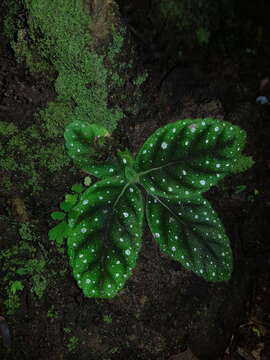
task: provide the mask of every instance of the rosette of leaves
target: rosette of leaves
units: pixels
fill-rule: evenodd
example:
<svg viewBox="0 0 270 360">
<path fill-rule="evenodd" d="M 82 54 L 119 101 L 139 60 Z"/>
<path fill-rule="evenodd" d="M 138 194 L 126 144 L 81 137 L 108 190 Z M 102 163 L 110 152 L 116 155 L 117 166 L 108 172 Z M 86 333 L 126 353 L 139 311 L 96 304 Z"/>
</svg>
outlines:
<svg viewBox="0 0 270 360">
<path fill-rule="evenodd" d="M 187 269 L 208 281 L 216 282 L 229 280 L 232 270 L 232 253 L 227 235 L 221 222 L 208 201 L 203 197 L 203 193 L 220 180 L 235 170 L 238 162 L 244 158 L 242 154 L 246 136 L 243 130 L 227 122 L 207 118 L 180 120 L 157 130 L 148 138 L 135 157 L 128 151 L 118 152 L 114 160 L 103 163 L 97 162 L 93 156 L 96 140 L 102 141 L 108 134 L 104 128 L 75 121 L 68 125 L 65 131 L 65 140 L 69 155 L 78 166 L 100 180 L 80 194 L 79 200 L 67 209 L 65 233 L 67 240 L 68 253 L 74 277 L 86 296 L 102 298 L 111 298 L 120 291 L 131 274 L 136 262 L 141 245 L 144 219 L 145 214 L 150 229 L 161 250 L 174 260 L 179 262 Z"/>
</svg>

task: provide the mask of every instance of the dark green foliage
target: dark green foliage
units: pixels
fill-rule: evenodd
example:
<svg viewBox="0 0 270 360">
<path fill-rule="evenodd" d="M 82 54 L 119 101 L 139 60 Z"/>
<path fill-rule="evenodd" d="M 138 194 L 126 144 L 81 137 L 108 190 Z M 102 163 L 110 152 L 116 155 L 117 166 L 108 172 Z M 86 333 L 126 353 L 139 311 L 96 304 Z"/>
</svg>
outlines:
<svg viewBox="0 0 270 360">
<path fill-rule="evenodd" d="M 162 251 L 181 263 L 185 268 L 189 269 L 209 281 L 223 281 L 229 279 L 232 269 L 232 255 L 227 236 L 221 223 L 208 201 L 199 195 L 191 200 L 183 199 L 180 201 L 173 199 L 170 200 L 158 197 L 149 197 L 147 205 L 147 217 L 148 223 L 153 234 Z"/>
<path fill-rule="evenodd" d="M 67 195 L 65 202 L 69 202 L 69 206 L 59 205 L 68 214 L 63 237 L 67 238 L 68 253 L 74 277 L 86 296 L 105 298 L 113 297 L 124 285 L 136 263 L 141 243 L 144 213 L 144 203 L 140 190 L 141 186 L 147 193 L 146 209 L 147 220 L 154 237 L 163 252 L 208 281 L 223 281 L 229 279 L 232 269 L 232 253 L 225 231 L 216 213 L 202 194 L 226 175 L 234 171 L 235 165 L 239 160 L 243 161 L 244 157 L 241 153 L 245 142 L 245 132 L 238 127 L 223 121 L 208 119 L 188 119 L 169 124 L 154 132 L 144 144 L 135 158 L 127 151 L 118 153 L 118 158 L 106 165 L 96 163 L 91 153 L 91 149 L 95 144 L 95 138 L 106 138 L 106 132 L 95 125 L 84 124 L 77 121 L 69 125 L 65 132 L 66 144 L 70 155 L 75 163 L 101 179 L 79 195 Z M 53 212 L 55 218 L 63 216 Z"/>
</svg>

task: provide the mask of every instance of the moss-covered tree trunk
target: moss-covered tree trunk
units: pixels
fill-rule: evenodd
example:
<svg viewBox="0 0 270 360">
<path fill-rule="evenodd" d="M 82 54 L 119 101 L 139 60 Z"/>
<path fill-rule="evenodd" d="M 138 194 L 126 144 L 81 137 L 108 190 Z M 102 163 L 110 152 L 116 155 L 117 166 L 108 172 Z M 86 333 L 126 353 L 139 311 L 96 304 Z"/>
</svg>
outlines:
<svg viewBox="0 0 270 360">
<path fill-rule="evenodd" d="M 118 93 L 124 95 L 123 91 L 131 77 L 135 76 L 133 68 L 133 54 L 130 38 L 122 22 L 116 3 L 111 0 L 67 1 L 63 0 L 51 1 L 45 0 L 20 0 L 18 5 L 17 1 L 13 3 L 7 2 L 8 14 L 5 24 L 5 31 L 9 36 L 18 61 L 24 61 L 33 73 L 41 73 L 49 78 L 53 78 L 56 98 L 41 115 L 49 135 L 55 135 L 62 131 L 62 125 L 74 119 L 99 123 L 111 130 L 115 129 L 117 123 L 123 116 L 123 109 L 121 109 L 121 96 L 116 99 L 112 94 Z M 18 17 L 19 12 L 24 15 Z"/>
<path fill-rule="evenodd" d="M 45 107 L 36 109 L 36 117 L 30 127 L 24 127 L 23 132 L 16 128 L 13 132 L 8 131 L 10 124 L 2 124 L 2 132 L 7 135 L 7 145 L 4 152 L 11 160 L 7 163 L 3 164 L 8 173 L 18 170 L 24 172 L 34 185 L 34 193 L 42 188 L 39 183 L 40 167 L 50 172 L 60 171 L 68 162 L 63 145 L 63 131 L 66 124 L 73 120 L 79 120 L 92 123 L 97 123 L 105 127 L 112 133 L 126 114 L 136 115 L 142 99 L 141 86 L 147 75 L 138 71 L 135 62 L 135 53 L 131 38 L 121 18 L 117 4 L 112 0 L 55 0 L 5 0 L 3 6 L 6 13 L 4 24 L 4 31 L 16 56 L 17 61 L 26 65 L 33 76 L 54 90 L 54 98 L 47 103 Z M 18 152 L 23 152 L 23 161 L 18 168 Z M 33 144 L 30 153 L 27 149 L 29 144 Z M 132 92 L 132 97 L 128 96 Z"/>
</svg>

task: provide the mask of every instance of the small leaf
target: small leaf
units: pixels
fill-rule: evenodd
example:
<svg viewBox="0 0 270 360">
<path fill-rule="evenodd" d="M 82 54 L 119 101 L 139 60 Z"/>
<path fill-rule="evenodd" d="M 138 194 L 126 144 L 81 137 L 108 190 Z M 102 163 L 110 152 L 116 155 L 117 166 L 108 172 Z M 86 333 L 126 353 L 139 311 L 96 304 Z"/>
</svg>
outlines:
<svg viewBox="0 0 270 360">
<path fill-rule="evenodd" d="M 62 221 L 62 222 L 56 225 L 56 226 L 49 230 L 48 235 L 50 241 L 54 241 L 60 246 L 63 244 L 65 237 L 66 239 L 69 233 L 69 229 L 68 224 L 64 221 Z"/>
<path fill-rule="evenodd" d="M 84 185 L 88 187 L 89 186 L 91 185 L 92 181 L 90 176 L 86 176 L 84 179 Z"/>
<path fill-rule="evenodd" d="M 55 220 L 63 220 L 65 218 L 66 214 L 62 212 L 52 212 L 51 215 L 52 219 Z"/>
<path fill-rule="evenodd" d="M 120 152 L 120 150 L 117 154 L 117 158 L 118 157 L 120 163 L 121 163 L 125 166 L 127 166 L 132 168 L 134 164 L 134 158 L 130 151 L 126 149 L 126 150 Z"/>
<path fill-rule="evenodd" d="M 67 212 L 71 210 L 73 206 L 77 203 L 78 199 L 78 195 L 76 194 L 66 194 L 65 196 L 65 200 L 60 203 L 60 207 L 63 211 Z"/>
<path fill-rule="evenodd" d="M 71 204 L 67 203 L 69 202 L 63 201 L 61 202 L 60 203 L 60 209 L 61 209 L 66 212 L 68 212 L 72 206 L 69 205 Z"/>
<path fill-rule="evenodd" d="M 135 165 L 135 170 L 140 176 L 140 183 L 144 186 L 147 191 L 155 196 L 160 196 L 168 198 L 186 199 L 206 191 L 233 170 L 243 148 L 245 140 L 245 132 L 238 127 L 222 121 L 206 118 L 208 119 L 188 119 L 169 124 L 155 131 L 144 144 L 137 155 Z"/>
<path fill-rule="evenodd" d="M 196 32 L 197 39 L 200 45 L 204 45 L 208 44 L 210 37 L 211 34 L 210 33 L 206 28 L 201 26 L 201 27 L 198 28 Z"/>
<path fill-rule="evenodd" d="M 253 166 L 255 162 L 251 156 L 246 156 L 243 155 L 239 156 L 238 160 L 234 165 L 233 170 L 232 168 L 232 173 L 238 173 L 246 171 L 248 169 Z"/>
<path fill-rule="evenodd" d="M 69 218 L 69 224 L 71 227 L 71 232 L 68 238 L 68 253 L 73 270 L 73 274 L 79 286 L 83 291 L 85 295 L 90 297 L 109 298 L 115 296 L 117 292 L 121 290 L 125 282 L 131 275 L 132 270 L 135 265 L 141 243 L 143 215 L 143 203 L 140 192 L 135 185 L 131 185 L 127 183 L 124 177 L 115 177 L 109 179 L 97 182 L 83 193 L 80 202 L 73 210 Z"/>
<path fill-rule="evenodd" d="M 66 146 L 68 150 L 69 155 L 73 160 L 77 166 L 96 177 L 101 179 L 118 174 L 121 169 L 117 160 L 101 163 L 97 160 L 97 156 L 100 155 L 100 148 L 95 149 L 96 144 L 100 139 L 110 136 L 106 129 L 95 124 L 89 124 L 78 121 L 74 121 L 67 126 L 64 134 Z"/>
<path fill-rule="evenodd" d="M 201 197 L 180 201 L 149 196 L 146 212 L 148 223 L 155 239 L 163 252 L 182 264 L 185 268 L 192 271 L 206 280 L 214 282 L 229 280 L 232 270 L 232 255 L 228 237 L 226 235 L 221 222 L 209 203 Z"/>
<path fill-rule="evenodd" d="M 23 290 L 24 286 L 22 282 L 18 280 L 14 280 L 16 281 L 13 281 L 11 285 L 10 290 L 12 294 L 16 294 L 17 291 L 19 291 Z"/>
<path fill-rule="evenodd" d="M 77 201 L 78 199 L 78 195 L 76 194 L 66 194 L 65 197 L 65 201 L 71 205 L 73 206 Z"/>
<path fill-rule="evenodd" d="M 84 191 L 84 188 L 82 184 L 76 184 L 72 185 L 71 189 L 73 192 L 80 193 Z"/>
<path fill-rule="evenodd" d="M 28 274 L 28 270 L 22 267 L 23 268 L 19 268 L 16 270 L 16 274 L 21 275 L 21 276 L 24 275 Z"/>
</svg>

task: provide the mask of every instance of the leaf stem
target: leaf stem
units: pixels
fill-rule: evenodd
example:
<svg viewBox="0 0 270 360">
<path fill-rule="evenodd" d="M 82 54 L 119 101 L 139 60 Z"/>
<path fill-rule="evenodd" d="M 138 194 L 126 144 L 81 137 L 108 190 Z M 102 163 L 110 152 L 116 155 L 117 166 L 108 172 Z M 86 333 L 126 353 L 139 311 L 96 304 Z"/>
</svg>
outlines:
<svg viewBox="0 0 270 360">
<path fill-rule="evenodd" d="M 147 170 L 140 173 L 138 173 L 138 175 L 139 177 L 143 175 L 145 175 L 153 171 L 156 171 L 169 166 L 174 165 L 177 163 L 182 162 L 180 161 L 174 161 L 176 162 L 171 162 L 165 165 L 158 167 Z"/>
<path fill-rule="evenodd" d="M 132 185 L 131 184 L 129 181 L 123 188 L 121 192 L 118 196 L 113 206 L 113 212 L 117 204 L 126 190 L 128 186 Z"/>
</svg>

